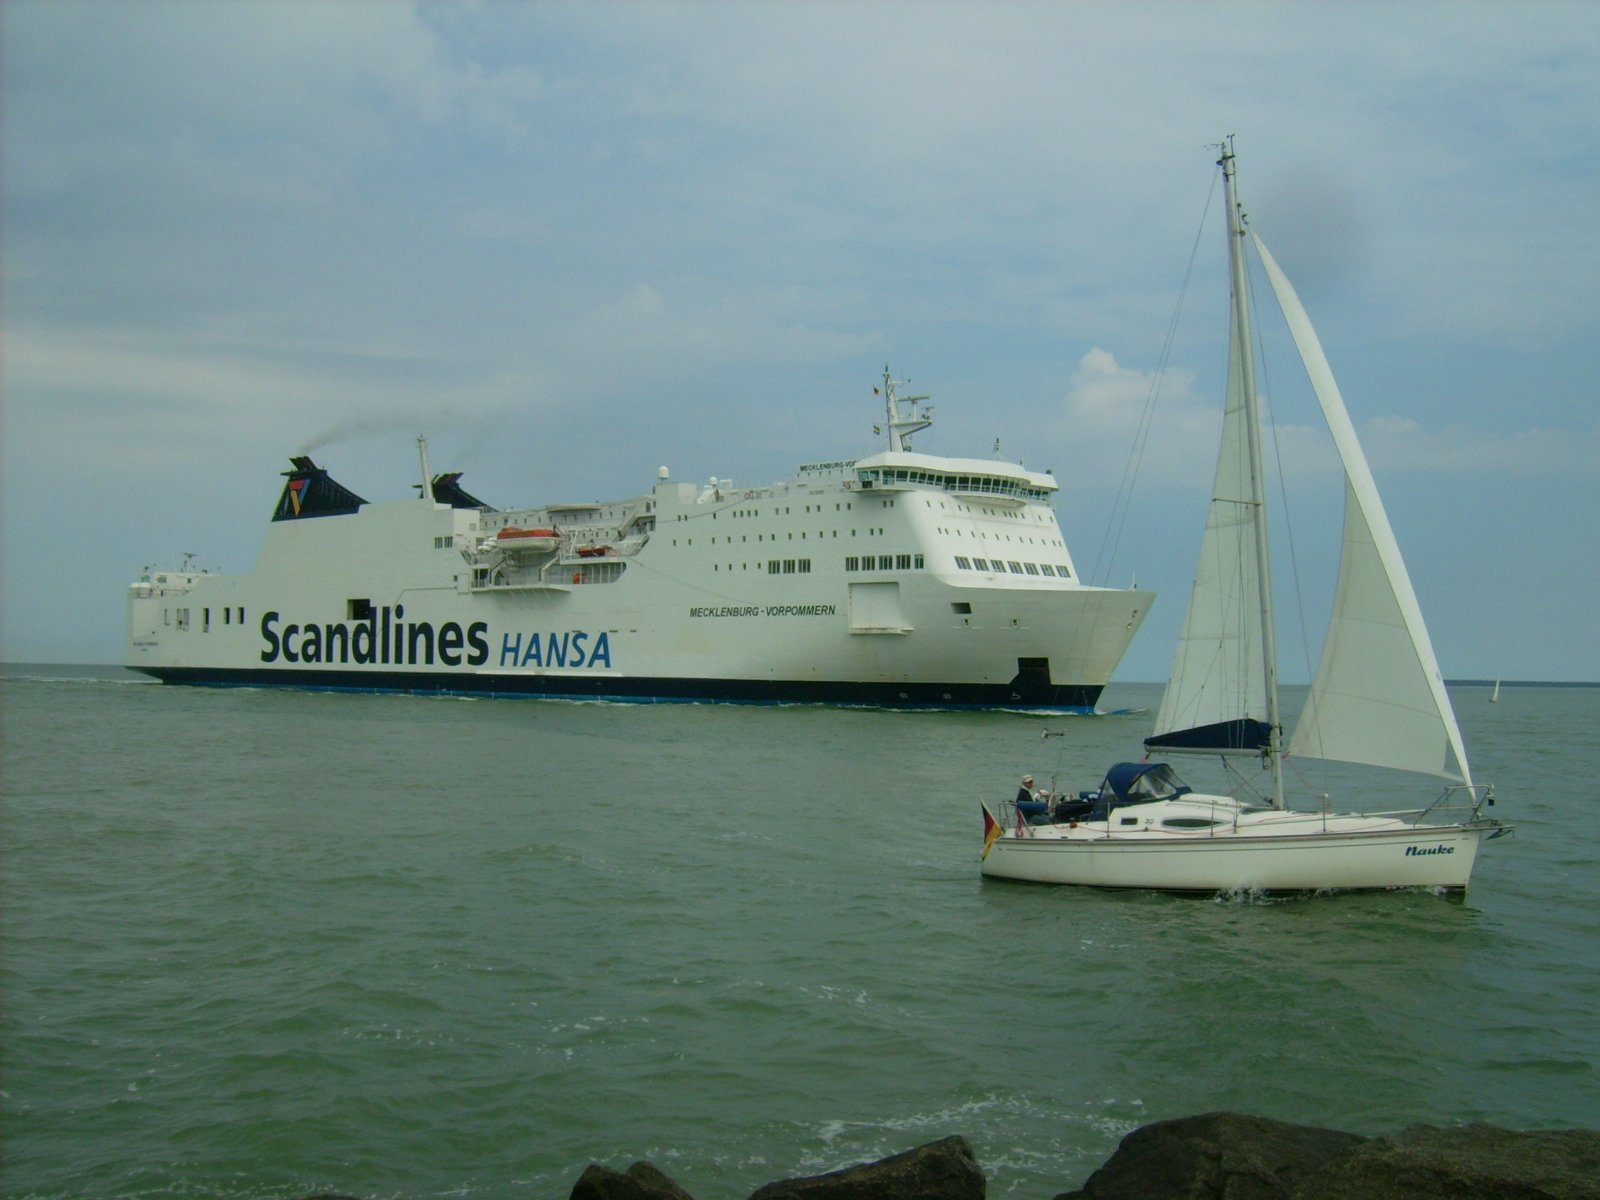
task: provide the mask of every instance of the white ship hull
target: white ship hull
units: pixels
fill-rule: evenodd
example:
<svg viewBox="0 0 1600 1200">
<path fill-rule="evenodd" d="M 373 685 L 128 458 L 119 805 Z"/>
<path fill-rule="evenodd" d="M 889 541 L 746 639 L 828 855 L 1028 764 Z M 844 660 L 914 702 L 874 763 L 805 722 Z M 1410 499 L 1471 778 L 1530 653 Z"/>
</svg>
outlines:
<svg viewBox="0 0 1600 1200">
<path fill-rule="evenodd" d="M 890 451 L 868 459 L 806 466 L 794 481 L 750 489 L 659 481 L 649 493 L 613 503 L 495 511 L 466 496 L 367 504 L 302 458 L 282 495 L 255 572 L 234 575 L 148 569 L 130 589 L 128 667 L 172 683 L 647 701 L 815 702 L 900 707 L 996 707 L 1065 710 L 1092 708 L 1153 601 L 1149 593 L 1082 586 L 1050 506 L 1054 480 L 1009 464 Z M 493 544 L 505 527 L 554 528 L 560 543 L 548 552 L 507 554 Z"/>
</svg>

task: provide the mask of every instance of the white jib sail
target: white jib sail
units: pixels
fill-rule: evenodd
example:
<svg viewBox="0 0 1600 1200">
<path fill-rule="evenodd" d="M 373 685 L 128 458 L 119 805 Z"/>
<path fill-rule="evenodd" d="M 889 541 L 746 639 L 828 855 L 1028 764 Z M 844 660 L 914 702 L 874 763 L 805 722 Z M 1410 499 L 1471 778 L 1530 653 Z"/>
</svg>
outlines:
<svg viewBox="0 0 1600 1200">
<path fill-rule="evenodd" d="M 1461 735 L 1413 588 L 1369 468 L 1321 345 L 1293 288 L 1258 236 L 1251 234 L 1343 462 L 1346 478 L 1346 515 L 1338 586 L 1326 641 L 1306 707 L 1290 741 L 1290 754 L 1363 763 L 1471 781 Z"/>
</svg>

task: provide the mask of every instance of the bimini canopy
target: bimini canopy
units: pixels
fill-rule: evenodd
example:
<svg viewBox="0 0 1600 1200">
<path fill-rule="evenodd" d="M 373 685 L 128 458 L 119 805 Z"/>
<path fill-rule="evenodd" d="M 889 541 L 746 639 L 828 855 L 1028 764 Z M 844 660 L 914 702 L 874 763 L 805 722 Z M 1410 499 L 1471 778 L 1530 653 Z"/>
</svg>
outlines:
<svg viewBox="0 0 1600 1200">
<path fill-rule="evenodd" d="M 1110 768 L 1101 787 L 1102 796 L 1110 795 L 1115 798 L 1112 805 L 1142 803 L 1189 793 L 1192 789 L 1181 781 L 1167 763 L 1151 762 L 1119 763 Z"/>
</svg>

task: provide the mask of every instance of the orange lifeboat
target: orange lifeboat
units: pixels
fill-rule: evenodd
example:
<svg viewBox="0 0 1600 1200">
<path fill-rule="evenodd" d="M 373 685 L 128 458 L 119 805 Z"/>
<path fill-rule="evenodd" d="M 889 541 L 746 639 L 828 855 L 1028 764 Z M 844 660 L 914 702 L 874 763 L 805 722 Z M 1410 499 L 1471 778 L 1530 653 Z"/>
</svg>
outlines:
<svg viewBox="0 0 1600 1200">
<path fill-rule="evenodd" d="M 494 541 L 496 548 L 513 553 L 549 553 L 559 546 L 559 537 L 555 529 L 543 528 L 524 529 L 515 527 L 508 527 L 499 531 Z"/>
</svg>

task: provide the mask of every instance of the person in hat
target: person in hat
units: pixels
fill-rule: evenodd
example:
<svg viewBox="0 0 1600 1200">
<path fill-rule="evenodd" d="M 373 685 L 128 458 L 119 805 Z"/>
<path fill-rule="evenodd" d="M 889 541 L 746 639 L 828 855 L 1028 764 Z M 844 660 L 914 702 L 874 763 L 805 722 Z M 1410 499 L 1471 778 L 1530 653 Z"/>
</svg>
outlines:
<svg viewBox="0 0 1600 1200">
<path fill-rule="evenodd" d="M 1019 804 L 1035 800 L 1034 781 L 1033 776 L 1029 774 L 1023 776 L 1016 799 Z"/>
</svg>

